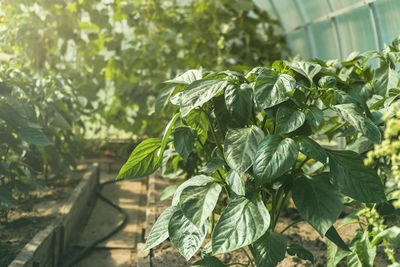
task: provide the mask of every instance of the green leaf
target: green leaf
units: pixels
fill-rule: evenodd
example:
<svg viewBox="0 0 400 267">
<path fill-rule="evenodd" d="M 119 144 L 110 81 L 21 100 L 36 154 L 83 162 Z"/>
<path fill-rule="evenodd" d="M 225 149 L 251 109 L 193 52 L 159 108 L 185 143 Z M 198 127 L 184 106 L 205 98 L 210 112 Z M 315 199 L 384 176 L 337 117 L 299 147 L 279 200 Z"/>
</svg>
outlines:
<svg viewBox="0 0 400 267">
<path fill-rule="evenodd" d="M 337 246 L 343 250 L 343 251 L 347 251 L 349 252 L 350 250 L 346 243 L 345 243 L 336 230 L 334 226 L 331 226 L 327 232 L 326 233 L 326 237 Z"/>
<path fill-rule="evenodd" d="M 200 107 L 211 99 L 223 90 L 228 84 L 227 80 L 215 79 L 204 79 L 195 81 L 189 85 L 185 89 L 182 93 L 180 97 L 180 106 L 183 118 L 186 117 L 190 111 L 198 107 Z"/>
<path fill-rule="evenodd" d="M 122 167 L 116 179 L 133 178 L 143 177 L 152 173 L 157 170 L 160 164 L 160 158 L 158 154 L 161 147 L 161 138 L 151 138 L 143 141 L 137 146 L 131 154 L 128 160 Z"/>
<path fill-rule="evenodd" d="M 238 173 L 242 174 L 248 170 L 252 166 L 257 147 L 259 143 L 264 137 L 262 130 L 255 126 L 251 126 L 250 128 L 233 129 L 229 129 L 226 135 L 224 145 L 224 156 L 226 161 L 228 165 Z"/>
<path fill-rule="evenodd" d="M 232 119 L 238 122 L 242 125 L 245 125 L 250 118 L 253 107 L 252 92 L 252 88 L 247 84 L 242 84 L 242 86 L 234 85 L 228 85 L 225 91 L 225 103 L 228 111 L 232 117 Z"/>
<path fill-rule="evenodd" d="M 163 112 L 169 101 L 176 87 L 176 85 L 173 85 L 169 86 L 160 93 L 159 94 L 156 99 L 155 102 L 155 112 L 157 116 L 160 116 L 162 112 Z"/>
<path fill-rule="evenodd" d="M 305 136 L 299 136 L 294 138 L 299 148 L 300 152 L 307 156 L 307 157 L 315 159 L 323 163 L 327 163 L 327 154 L 324 148 L 323 148 L 316 142 L 310 138 Z"/>
<path fill-rule="evenodd" d="M 226 182 L 233 192 L 234 192 L 238 195 L 245 195 L 245 185 L 244 178 L 239 175 L 236 171 L 232 170 L 230 170 L 226 175 L 225 179 L 226 181 Z"/>
<path fill-rule="evenodd" d="M 292 168 L 295 163 L 297 159 L 299 150 L 297 145 L 295 141 L 289 138 L 284 138 L 284 139 L 279 136 L 272 135 L 264 138 L 258 146 L 256 151 L 253 169 L 253 172 L 256 178 L 258 184 L 268 183 L 279 177 Z"/>
<path fill-rule="evenodd" d="M 174 213 L 179 210 L 179 207 L 175 206 L 171 206 L 164 210 L 164 211 L 158 218 L 151 230 L 148 237 L 147 238 L 145 246 L 142 251 L 144 251 L 148 250 L 160 244 L 165 240 L 168 238 L 168 225 L 171 218 Z"/>
<path fill-rule="evenodd" d="M 209 183 L 213 182 L 216 180 L 212 177 L 203 175 L 198 175 L 189 179 L 183 183 L 179 186 L 175 193 L 172 201 L 172 205 L 178 205 L 178 204 L 180 200 L 180 196 L 182 192 L 186 187 L 193 186 L 198 186 L 205 185 Z"/>
<path fill-rule="evenodd" d="M 273 232 L 269 232 L 265 234 L 254 243 L 255 254 L 255 258 L 257 267 L 270 267 L 277 266 L 278 263 L 284 259 L 286 254 L 287 244 L 285 236 L 279 233 Z"/>
<path fill-rule="evenodd" d="M 302 246 L 301 245 L 293 244 L 289 246 L 287 250 L 288 254 L 292 256 L 297 255 L 297 257 L 301 258 L 302 259 L 311 261 L 314 265 L 314 259 L 313 254 Z"/>
<path fill-rule="evenodd" d="M 10 193 L 9 189 L 4 186 L 0 186 L 0 208 L 2 204 L 3 206 L 4 204 L 7 208 L 11 208 L 16 206 L 19 204 L 17 200 L 13 198 L 11 191 Z"/>
<path fill-rule="evenodd" d="M 373 247 L 380 243 L 383 239 L 384 239 L 391 244 L 397 247 L 398 248 L 400 248 L 400 228 L 396 226 L 393 226 L 389 228 L 380 233 L 372 240 L 371 244 Z"/>
<path fill-rule="evenodd" d="M 192 69 L 187 71 L 181 75 L 178 76 L 172 80 L 168 80 L 164 82 L 166 83 L 181 84 L 190 84 L 197 80 L 203 79 L 202 78 L 203 75 L 201 70 Z"/>
<path fill-rule="evenodd" d="M 192 110 L 185 118 L 186 122 L 189 126 L 197 131 L 197 135 L 199 136 L 200 141 L 204 144 L 207 138 L 208 134 L 209 125 L 209 121 L 205 112 L 201 110 Z"/>
<path fill-rule="evenodd" d="M 262 236 L 268 229 L 270 222 L 270 216 L 263 202 L 257 198 L 250 200 L 247 198 L 241 196 L 231 200 L 218 221 L 212 234 L 212 250 L 214 254 L 226 253 L 248 245 L 252 243 Z"/>
<path fill-rule="evenodd" d="M 374 89 L 375 93 L 385 97 L 389 89 L 398 87 L 399 80 L 398 73 L 388 65 L 384 65 L 382 66 L 376 70 L 374 79 L 373 84 Z"/>
<path fill-rule="evenodd" d="M 228 265 L 223 264 L 219 259 L 213 256 L 209 257 L 206 257 L 194 263 L 191 267 L 227 267 Z"/>
<path fill-rule="evenodd" d="M 207 162 L 205 166 L 202 167 L 199 171 L 202 173 L 208 174 L 212 174 L 215 172 L 225 164 L 224 160 L 222 158 L 218 157 L 213 157 Z"/>
<path fill-rule="evenodd" d="M 177 127 L 174 132 L 174 146 L 176 151 L 180 154 L 184 161 L 188 161 L 187 160 L 192 151 L 194 147 L 195 143 L 194 137 L 190 128 L 188 127 Z"/>
<path fill-rule="evenodd" d="M 318 81 L 318 85 L 322 88 L 332 88 L 336 86 L 336 79 L 332 76 L 324 76 Z"/>
<path fill-rule="evenodd" d="M 285 74 L 278 75 L 272 70 L 268 69 L 264 69 L 259 75 L 256 80 L 254 84 L 254 89 L 255 99 L 257 103 L 259 110 L 269 108 L 281 103 L 289 99 L 288 93 L 295 89 L 296 82 L 294 78 L 289 75 Z"/>
<path fill-rule="evenodd" d="M 204 224 L 200 229 L 190 222 L 184 215 L 181 209 L 177 209 L 174 213 L 169 221 L 168 228 L 169 237 L 173 245 L 186 260 L 190 260 L 190 259 L 196 252 L 202 244 L 205 238 L 209 225 L 208 223 Z"/>
<path fill-rule="evenodd" d="M 331 183 L 339 188 L 342 193 L 355 199 L 361 202 L 372 203 L 385 201 L 386 199 L 384 192 L 384 188 L 380 179 L 375 170 L 364 165 L 360 155 L 352 151 L 335 151 L 329 150 L 328 152 L 329 160 Z"/>
<path fill-rule="evenodd" d="M 160 197 L 160 201 L 162 201 L 168 198 L 173 196 L 175 193 L 178 187 L 178 185 L 169 185 L 171 186 L 167 186 L 163 191 Z"/>
<path fill-rule="evenodd" d="M 175 123 L 180 116 L 180 113 L 176 113 L 170 121 L 166 127 L 164 131 L 164 134 L 162 140 L 161 146 L 158 157 L 162 158 L 162 156 L 164 152 L 166 146 L 169 140 L 169 137 L 175 124 Z"/>
<path fill-rule="evenodd" d="M 313 79 L 315 76 L 315 75 L 319 73 L 321 69 L 321 66 L 317 64 L 315 64 L 308 62 L 300 62 L 302 61 L 294 62 L 289 62 L 285 61 L 285 62 L 291 69 L 300 74 L 309 80 L 310 84 L 310 87 L 313 83 Z"/>
<path fill-rule="evenodd" d="M 337 111 L 345 121 L 349 122 L 352 126 L 373 142 L 377 144 L 381 143 L 381 133 L 378 127 L 368 118 L 364 115 L 361 109 L 357 105 L 353 103 L 343 104 L 333 106 L 333 109 Z"/>
<path fill-rule="evenodd" d="M 303 177 L 296 179 L 293 186 L 292 193 L 293 200 L 300 215 L 317 230 L 323 238 L 328 230 L 338 218 L 342 210 L 343 206 L 342 202 L 343 198 L 339 191 L 334 186 L 329 183 L 329 177 L 326 173 L 314 176 L 310 179 Z"/>
<path fill-rule="evenodd" d="M 353 252 L 349 254 L 347 258 L 347 262 L 349 267 L 373 267 L 373 263 L 376 255 L 376 247 L 372 247 L 369 241 L 368 234 L 366 230 L 362 235 L 361 237 L 359 233 L 352 241 L 351 247 Z"/>
<path fill-rule="evenodd" d="M 199 186 L 190 186 L 183 189 L 180 198 L 180 205 L 184 214 L 193 224 L 199 228 L 203 225 L 213 210 L 218 200 L 222 188 L 219 184 L 214 182 Z"/>
<path fill-rule="evenodd" d="M 306 117 L 305 119 L 309 122 L 316 128 L 318 128 L 322 121 L 324 116 L 323 111 L 316 107 L 312 107 L 306 110 Z"/>
<path fill-rule="evenodd" d="M 332 242 L 329 239 L 327 242 L 327 250 L 326 254 L 327 262 L 327 267 L 336 267 L 339 263 L 341 261 L 350 254 L 351 251 L 349 250 L 345 250 L 347 251 L 342 250 L 338 251 L 338 247 Z"/>
<path fill-rule="evenodd" d="M 25 127 L 20 129 L 17 133 L 20 138 L 30 144 L 41 146 L 47 146 L 52 145 L 52 143 L 48 137 L 42 132 L 36 129 L 27 127 Z"/>
<path fill-rule="evenodd" d="M 305 115 L 303 112 L 284 106 L 282 106 L 278 108 L 276 116 L 276 134 L 280 135 L 281 134 L 286 134 L 294 131 L 302 126 L 305 121 Z"/>
<path fill-rule="evenodd" d="M 65 117 L 60 114 L 59 112 L 55 111 L 54 114 L 53 126 L 69 131 L 72 131 L 72 128 L 70 124 L 65 118 Z"/>
</svg>

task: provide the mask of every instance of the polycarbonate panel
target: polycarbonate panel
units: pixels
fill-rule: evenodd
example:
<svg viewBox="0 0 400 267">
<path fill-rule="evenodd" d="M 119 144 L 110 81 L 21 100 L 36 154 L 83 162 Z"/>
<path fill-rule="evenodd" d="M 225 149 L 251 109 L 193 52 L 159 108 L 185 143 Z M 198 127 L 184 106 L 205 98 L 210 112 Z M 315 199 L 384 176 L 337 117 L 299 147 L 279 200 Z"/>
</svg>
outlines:
<svg viewBox="0 0 400 267">
<path fill-rule="evenodd" d="M 279 19 L 278 14 L 277 15 L 269 0 L 253 0 L 254 3 L 260 8 L 267 11 L 267 12 L 270 17 L 271 18 L 276 20 Z"/>
<path fill-rule="evenodd" d="M 310 22 L 315 20 L 316 19 L 329 14 L 329 6 L 326 0 L 300 0 L 298 1 L 302 8 L 303 8 L 306 22 Z"/>
<path fill-rule="evenodd" d="M 338 10 L 349 7 L 350 6 L 360 2 L 363 2 L 363 0 L 330 0 L 333 6 L 334 10 Z"/>
<path fill-rule="evenodd" d="M 329 19 L 328 21 L 323 21 L 309 26 L 313 40 L 315 45 L 316 53 L 316 57 L 324 60 L 333 59 L 339 58 L 337 44 L 335 36 L 336 34 L 332 25 L 332 23 Z"/>
<path fill-rule="evenodd" d="M 400 0 L 380 0 L 375 2 L 374 6 L 375 5 L 377 13 L 377 18 L 383 43 L 390 44 L 396 37 L 400 35 Z"/>
<path fill-rule="evenodd" d="M 297 7 L 296 3 L 294 1 L 296 0 L 273 0 L 275 4 L 276 8 L 279 13 L 281 19 L 281 23 L 286 31 L 288 31 L 292 30 L 300 25 L 304 24 L 301 14 Z"/>
<path fill-rule="evenodd" d="M 373 50 L 377 49 L 374 35 L 373 26 L 371 22 L 370 10 L 368 6 L 364 6 L 353 10 L 343 15 L 337 17 L 338 27 L 339 32 L 340 36 L 343 53 L 342 53 L 345 58 L 353 51 L 362 51 Z"/>
<path fill-rule="evenodd" d="M 289 46 L 291 50 L 291 54 L 294 55 L 300 55 L 302 58 L 307 59 L 312 57 L 311 50 L 311 46 L 307 37 L 307 35 L 304 28 L 299 30 L 298 30 L 291 33 L 287 35 L 287 41 Z"/>
</svg>

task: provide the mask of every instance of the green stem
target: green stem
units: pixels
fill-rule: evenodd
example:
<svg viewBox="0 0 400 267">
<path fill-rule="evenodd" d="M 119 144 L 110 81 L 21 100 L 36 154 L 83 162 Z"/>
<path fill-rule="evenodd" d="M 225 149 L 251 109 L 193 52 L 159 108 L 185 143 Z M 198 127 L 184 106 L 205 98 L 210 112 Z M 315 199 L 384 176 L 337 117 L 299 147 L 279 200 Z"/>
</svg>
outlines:
<svg viewBox="0 0 400 267">
<path fill-rule="evenodd" d="M 300 222 L 304 221 L 304 219 L 299 219 L 290 224 L 280 232 L 282 234 L 291 227 Z"/>
<path fill-rule="evenodd" d="M 211 119 L 208 113 L 205 112 L 205 113 L 207 116 L 210 126 L 212 135 L 214 140 L 217 145 L 217 146 L 220 151 L 221 155 L 223 155 L 223 149 L 220 143 L 218 142 L 214 127 L 212 123 Z"/>
<path fill-rule="evenodd" d="M 242 251 L 243 249 L 243 251 L 249 260 L 251 264 L 252 267 L 255 267 L 254 263 L 253 262 L 253 261 L 250 256 L 244 248 L 241 248 Z"/>
</svg>

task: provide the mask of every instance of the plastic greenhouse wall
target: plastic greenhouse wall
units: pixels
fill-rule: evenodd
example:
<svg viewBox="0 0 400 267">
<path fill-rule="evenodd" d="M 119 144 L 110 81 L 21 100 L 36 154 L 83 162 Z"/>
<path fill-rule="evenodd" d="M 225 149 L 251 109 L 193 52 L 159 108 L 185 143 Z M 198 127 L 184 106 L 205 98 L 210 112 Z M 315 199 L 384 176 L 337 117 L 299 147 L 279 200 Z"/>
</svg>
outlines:
<svg viewBox="0 0 400 267">
<path fill-rule="evenodd" d="M 389 43 L 400 34 L 400 0 L 254 0 L 258 5 L 268 11 L 272 18 L 278 19 L 281 24 L 289 46 L 293 55 L 300 54 L 304 59 L 313 58 L 320 58 L 325 60 L 337 58 L 343 60 L 353 51 L 380 50 L 385 43 Z"/>
</svg>

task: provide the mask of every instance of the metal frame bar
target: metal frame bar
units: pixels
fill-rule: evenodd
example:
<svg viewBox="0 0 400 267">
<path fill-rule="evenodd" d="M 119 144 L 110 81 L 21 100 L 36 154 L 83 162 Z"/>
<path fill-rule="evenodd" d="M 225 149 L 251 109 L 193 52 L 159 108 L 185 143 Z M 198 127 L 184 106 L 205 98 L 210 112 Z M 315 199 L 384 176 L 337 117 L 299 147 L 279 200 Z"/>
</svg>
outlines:
<svg viewBox="0 0 400 267">
<path fill-rule="evenodd" d="M 336 17 L 332 17 L 330 18 L 332 26 L 335 32 L 335 39 L 337 47 L 337 54 L 340 58 L 342 62 L 344 59 L 342 44 L 341 36 L 339 32 L 338 22 L 337 21 Z M 328 5 L 330 10 L 330 13 L 334 12 L 334 10 L 332 0 L 327 0 Z"/>
<path fill-rule="evenodd" d="M 370 13 L 371 20 L 373 32 L 374 33 L 376 49 L 381 51 L 383 42 L 382 41 L 380 24 L 378 18 L 376 8 L 374 3 L 375 1 L 368 0 L 364 0 L 366 5 L 368 5 Z"/>
<path fill-rule="evenodd" d="M 334 11 L 331 12 L 327 15 L 322 16 L 314 20 L 307 23 L 305 23 L 296 27 L 295 28 L 286 30 L 285 34 L 288 34 L 295 31 L 306 27 L 312 24 L 328 20 L 330 20 L 333 18 L 337 17 L 355 9 L 362 7 L 367 5 L 372 6 L 373 10 L 375 10 L 374 13 L 376 13 L 375 7 L 373 4 L 378 0 L 365 0 L 338 10 Z M 377 22 L 376 18 L 375 20 L 375 24 Z M 273 2 L 272 0 L 269 1 Z"/>
<path fill-rule="evenodd" d="M 302 28 L 304 28 L 308 37 L 310 45 L 312 58 L 315 58 L 316 56 L 316 52 L 315 41 L 311 31 L 309 27 L 312 24 L 303 24 L 306 26 Z M 299 0 L 293 0 L 298 10 L 303 21 L 303 23 L 306 23 L 306 15 L 304 10 Z"/>
</svg>

